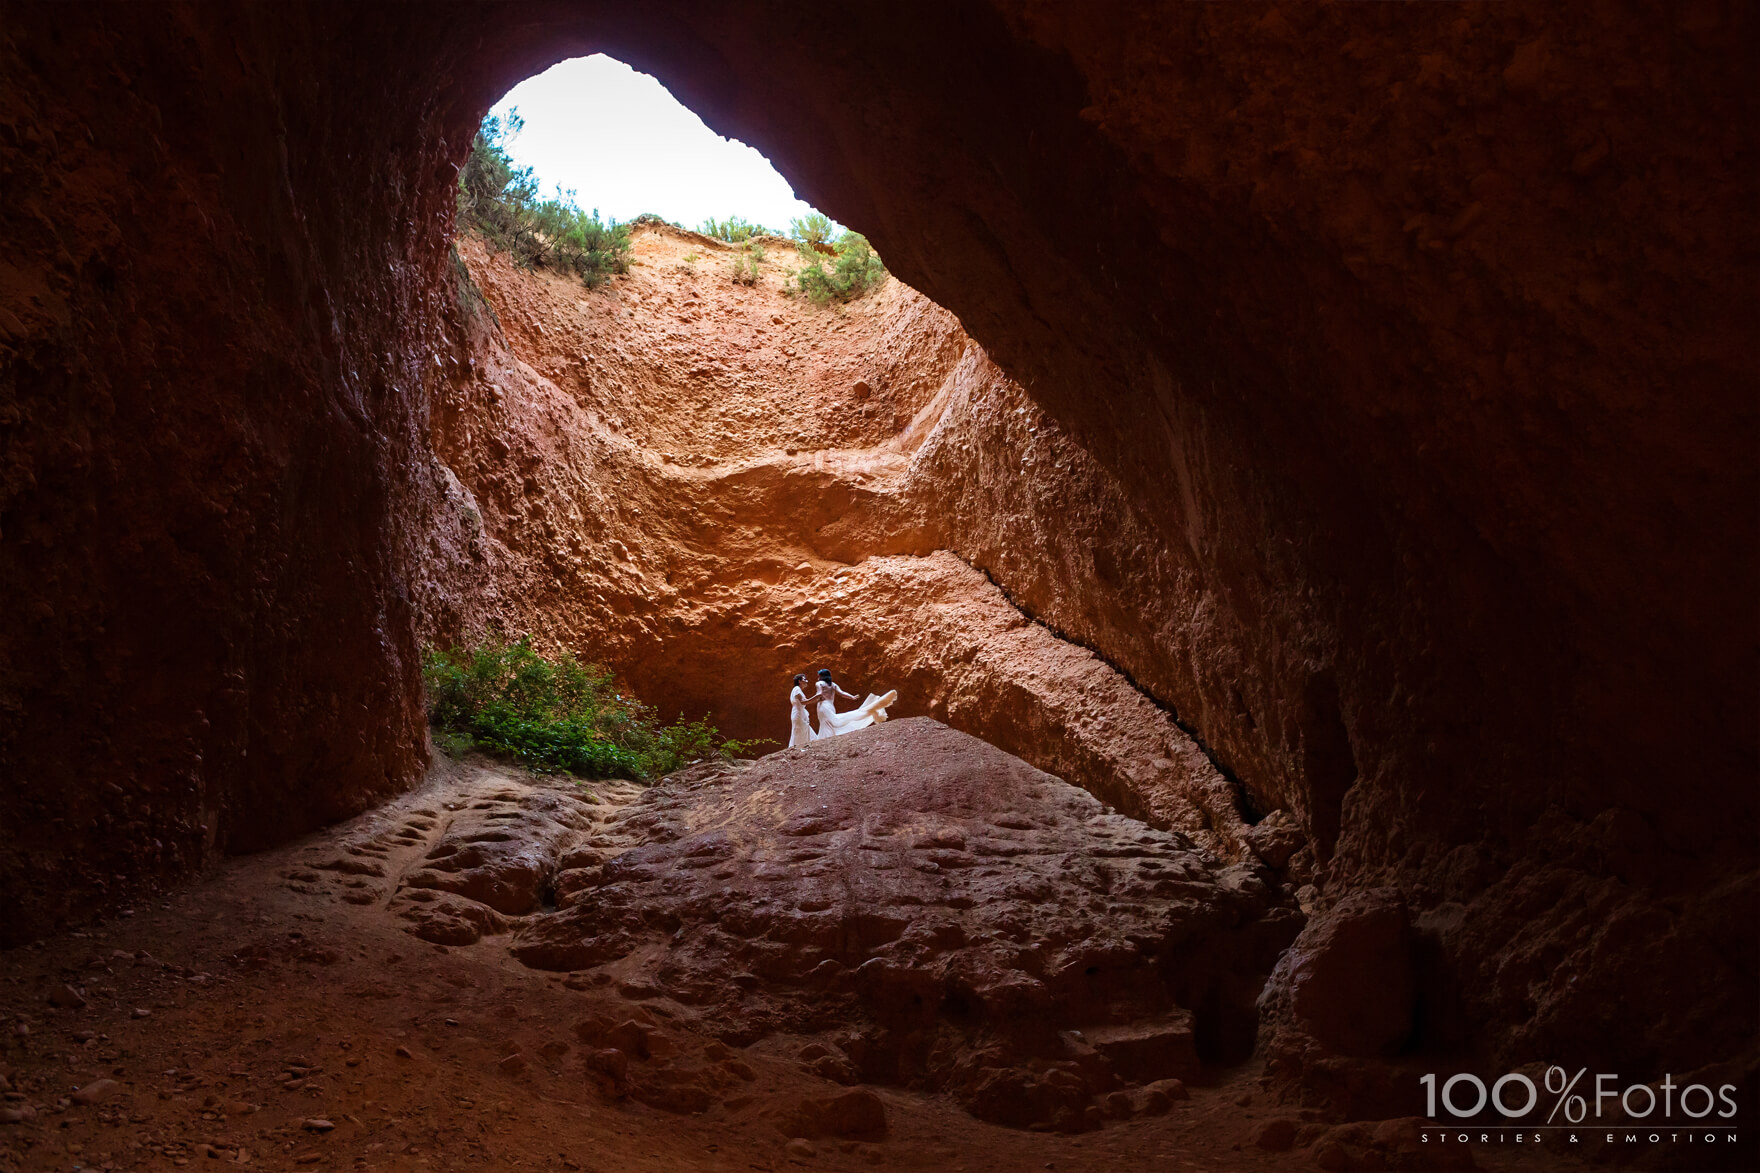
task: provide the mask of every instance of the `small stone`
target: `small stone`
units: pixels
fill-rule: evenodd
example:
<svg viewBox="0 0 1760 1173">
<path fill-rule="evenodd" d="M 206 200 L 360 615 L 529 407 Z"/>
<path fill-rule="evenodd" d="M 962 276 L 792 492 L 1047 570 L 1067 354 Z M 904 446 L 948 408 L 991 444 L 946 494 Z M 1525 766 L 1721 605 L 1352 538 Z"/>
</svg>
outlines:
<svg viewBox="0 0 1760 1173">
<path fill-rule="evenodd" d="M 136 1020 L 143 1019 L 150 1017 L 152 1013 L 149 1009 L 137 1007 L 132 1012 L 131 1017 Z"/>
<path fill-rule="evenodd" d="M 808 1139 L 796 1137 L 790 1140 L 785 1146 L 785 1151 L 791 1158 L 806 1159 L 817 1157 L 817 1148 Z"/>
<path fill-rule="evenodd" d="M 36 1117 L 36 1112 L 34 1108 L 28 1105 L 17 1107 L 11 1107 L 0 1109 L 0 1124 L 16 1124 L 32 1122 Z"/>
<path fill-rule="evenodd" d="M 75 1104 L 88 1105 L 100 1102 L 114 1094 L 120 1087 L 119 1083 L 113 1079 L 101 1078 L 90 1083 L 72 1093 L 71 1098 Z"/>
<path fill-rule="evenodd" d="M 87 1003 L 85 998 L 71 986 L 63 985 L 49 993 L 48 1001 L 51 1006 L 63 1009 L 75 1009 L 84 1007 Z"/>
<path fill-rule="evenodd" d="M 401 1045 L 396 1047 L 394 1053 L 396 1057 L 404 1059 L 409 1059 L 413 1058 L 411 1051 L 406 1047 Z"/>
<path fill-rule="evenodd" d="M 322 1118 L 307 1118 L 303 1123 L 302 1127 L 307 1130 L 318 1133 L 326 1133 L 332 1131 L 335 1126 L 330 1120 Z"/>
</svg>

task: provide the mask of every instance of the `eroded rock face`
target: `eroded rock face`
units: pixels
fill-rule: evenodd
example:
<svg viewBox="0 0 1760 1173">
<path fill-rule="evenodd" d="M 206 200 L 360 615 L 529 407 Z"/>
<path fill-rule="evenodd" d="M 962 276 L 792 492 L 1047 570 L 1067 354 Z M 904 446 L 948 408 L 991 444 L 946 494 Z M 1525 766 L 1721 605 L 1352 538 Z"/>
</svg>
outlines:
<svg viewBox="0 0 1760 1173">
<path fill-rule="evenodd" d="M 1226 864 L 1180 837 L 1109 811 L 1090 795 L 982 742 L 922 717 L 882 725 L 745 764 L 706 764 L 674 776 L 600 823 L 584 800 L 546 790 L 473 800 L 404 876 L 394 903 L 418 937 L 449 944 L 511 928 L 510 952 L 526 965 L 592 980 L 595 974 L 686 1008 L 688 1023 L 740 1046 L 777 1032 L 832 1037 L 817 1056 L 829 1077 L 948 1089 L 980 1117 L 1018 1126 L 1089 1127 L 1111 1092 L 1200 1076 L 1200 1062 L 1239 1061 L 1252 1051 L 1257 1026 L 1252 1002 L 1276 958 L 1301 925 L 1257 868 Z M 608 1023 L 592 1032 L 600 1045 L 646 1059 L 644 1039 Z M 474 919 L 431 899 L 435 887 L 488 905 Z M 554 911 L 523 902 L 532 889 L 554 891 Z M 472 855 L 487 840 L 499 855 Z"/>
<path fill-rule="evenodd" d="M 1246 854 L 1241 796 L 1176 720 L 1100 657 L 1034 622 L 982 571 L 956 554 L 967 535 L 947 505 L 967 491 L 953 471 L 980 457 L 1010 477 L 1025 469 L 1065 469 L 1072 488 L 1096 481 L 1024 395 L 943 310 L 897 280 L 845 308 L 818 308 L 783 294 L 791 254 L 779 241 L 750 286 L 729 280 L 729 246 L 662 226 L 634 232 L 632 273 L 590 294 L 573 281 L 517 270 L 473 237 L 460 242 L 466 306 L 470 359 L 442 388 L 435 405 L 437 451 L 455 485 L 454 524 L 471 535 L 473 561 L 423 602 L 437 639 L 506 623 L 612 667 L 664 715 L 709 713 L 728 736 L 782 740 L 787 683 L 795 673 L 829 666 L 851 687 L 902 690 L 895 715 L 930 714 L 1076 783 L 1123 810 L 1235 859 Z M 1009 420 L 1010 434 L 974 444 L 974 421 Z"/>
</svg>

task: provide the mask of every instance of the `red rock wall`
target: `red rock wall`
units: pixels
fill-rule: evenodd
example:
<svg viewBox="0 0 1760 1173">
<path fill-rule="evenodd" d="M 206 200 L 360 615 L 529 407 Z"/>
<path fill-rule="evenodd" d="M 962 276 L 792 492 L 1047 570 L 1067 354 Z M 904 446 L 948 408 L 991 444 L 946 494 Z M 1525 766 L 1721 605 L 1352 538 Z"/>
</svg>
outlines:
<svg viewBox="0 0 1760 1173">
<path fill-rule="evenodd" d="M 7 182 L 0 586 L 12 613 L 0 643 L 5 891 L 28 896 L 9 939 L 104 900 L 97 877 L 176 875 L 213 843 L 243 846 L 345 810 L 411 777 L 418 755 L 409 597 L 443 594 L 455 538 L 423 551 L 445 484 L 423 459 L 422 381 L 434 374 L 453 168 L 481 111 L 515 81 L 555 59 L 599 47 L 656 73 L 718 129 L 759 145 L 823 208 L 868 232 L 898 274 L 948 308 L 1110 477 L 1131 515 L 1049 512 L 1019 486 L 993 479 L 970 554 L 1027 608 L 1102 651 L 1195 728 L 1263 808 L 1290 806 L 1330 846 L 1333 890 L 1391 882 L 1432 918 L 1475 1016 L 1524 1059 L 1562 1048 L 1705 1059 L 1752 1035 L 1753 950 L 1716 948 L 1729 916 L 1753 913 L 1754 384 L 1751 14 L 1738 5 L 1600 7 L 1569 17 L 1538 3 L 1444 6 L 998 5 L 742 6 L 697 24 L 688 5 L 392 7 L 8 9 L 0 139 Z M 1685 981 L 1679 1021 L 1610 994 L 1640 960 L 1638 986 Z M 1653 959 L 1657 938 L 1716 968 Z M 1549 976 L 1567 962 L 1593 978 L 1562 989 Z"/>
<path fill-rule="evenodd" d="M 0 148 L 6 252 L 0 268 L 0 593 L 7 614 L 0 637 L 0 890 L 6 894 L 0 944 L 28 940 L 65 918 L 128 902 L 154 883 L 186 874 L 216 850 L 245 850 L 360 809 L 408 784 L 424 763 L 408 566 L 424 490 L 409 479 L 420 440 L 426 330 L 444 269 L 445 184 L 412 181 L 386 165 L 387 136 L 341 80 L 321 77 L 327 36 L 265 23 L 268 14 L 131 6 L 8 5 L 0 51 Z"/>
</svg>

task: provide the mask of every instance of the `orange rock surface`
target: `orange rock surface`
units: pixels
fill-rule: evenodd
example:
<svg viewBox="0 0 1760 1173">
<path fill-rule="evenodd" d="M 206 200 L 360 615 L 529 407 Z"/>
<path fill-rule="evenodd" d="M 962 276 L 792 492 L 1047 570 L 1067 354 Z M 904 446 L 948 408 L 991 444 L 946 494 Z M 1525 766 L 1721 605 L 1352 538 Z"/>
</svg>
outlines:
<svg viewBox="0 0 1760 1173">
<path fill-rule="evenodd" d="M 733 283 L 729 246 L 665 227 L 636 230 L 631 273 L 594 292 L 567 278 L 518 271 L 471 236 L 460 247 L 487 308 L 469 315 L 470 366 L 448 382 L 434 406 L 436 450 L 453 484 L 456 534 L 473 556 L 458 576 L 478 583 L 474 598 L 440 585 L 428 609 L 448 634 L 500 620 L 612 667 L 665 716 L 710 714 L 727 735 L 785 741 L 790 677 L 828 666 L 850 689 L 901 690 L 893 715 L 931 714 L 1086 787 L 1116 806 L 1238 858 L 1242 820 L 1232 788 L 1173 718 L 1096 655 L 1030 619 L 964 551 L 984 548 L 965 497 L 992 480 L 1059 476 L 1054 490 L 1073 502 L 1109 486 L 943 311 L 897 280 L 848 306 L 820 307 L 783 293 L 793 248 L 773 240 L 757 286 Z"/>
</svg>

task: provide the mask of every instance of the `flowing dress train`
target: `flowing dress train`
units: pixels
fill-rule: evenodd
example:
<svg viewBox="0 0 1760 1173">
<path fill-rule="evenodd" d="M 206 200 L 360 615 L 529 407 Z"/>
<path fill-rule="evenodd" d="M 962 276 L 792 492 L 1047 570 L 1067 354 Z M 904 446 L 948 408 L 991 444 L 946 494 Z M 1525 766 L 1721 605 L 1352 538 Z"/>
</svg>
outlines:
<svg viewBox="0 0 1760 1173">
<path fill-rule="evenodd" d="M 887 720 L 886 708 L 896 701 L 897 693 L 895 689 L 882 695 L 869 694 L 856 709 L 840 714 L 835 711 L 834 696 L 821 692 L 818 704 L 819 737 L 837 736 Z"/>
</svg>

